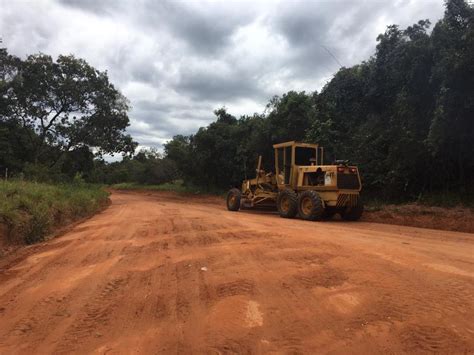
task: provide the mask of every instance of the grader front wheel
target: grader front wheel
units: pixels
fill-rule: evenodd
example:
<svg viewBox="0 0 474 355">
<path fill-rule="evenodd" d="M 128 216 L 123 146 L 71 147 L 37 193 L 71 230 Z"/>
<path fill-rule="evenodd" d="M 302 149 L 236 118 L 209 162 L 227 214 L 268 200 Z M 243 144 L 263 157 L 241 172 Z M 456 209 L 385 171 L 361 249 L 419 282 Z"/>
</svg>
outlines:
<svg viewBox="0 0 474 355">
<path fill-rule="evenodd" d="M 241 197 L 241 193 L 239 189 L 235 188 L 233 188 L 228 192 L 227 197 L 227 207 L 229 211 L 238 211 L 240 207 Z"/>
<path fill-rule="evenodd" d="M 297 195 L 294 191 L 289 189 L 286 189 L 281 191 L 278 195 L 277 201 L 277 205 L 278 211 L 281 217 L 286 218 L 294 218 L 297 213 Z"/>
</svg>

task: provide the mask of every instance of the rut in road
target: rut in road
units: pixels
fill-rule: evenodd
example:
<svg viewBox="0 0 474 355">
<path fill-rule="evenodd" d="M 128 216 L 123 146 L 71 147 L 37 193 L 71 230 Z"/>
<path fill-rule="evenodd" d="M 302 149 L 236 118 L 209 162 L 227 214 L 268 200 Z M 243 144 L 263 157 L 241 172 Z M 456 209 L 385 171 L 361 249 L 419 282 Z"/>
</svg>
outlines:
<svg viewBox="0 0 474 355">
<path fill-rule="evenodd" d="M 0 262 L 0 353 L 64 353 L 105 352 L 181 353 L 348 352 L 432 352 L 461 353 L 474 351 L 474 255 L 474 236 L 470 234 L 366 223 L 324 222 L 320 223 L 282 219 L 273 213 L 244 211 L 233 213 L 226 211 L 223 202 L 214 198 L 193 197 L 164 193 L 135 193 L 113 192 L 111 206 L 102 213 L 75 227 L 65 235 L 42 244 L 26 248 Z"/>
</svg>

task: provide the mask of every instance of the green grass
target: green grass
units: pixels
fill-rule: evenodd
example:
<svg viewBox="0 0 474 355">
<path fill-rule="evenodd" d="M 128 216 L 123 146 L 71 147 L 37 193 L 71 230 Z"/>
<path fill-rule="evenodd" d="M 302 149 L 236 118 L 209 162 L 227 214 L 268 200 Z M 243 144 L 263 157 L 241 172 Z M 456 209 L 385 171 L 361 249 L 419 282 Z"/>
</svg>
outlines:
<svg viewBox="0 0 474 355">
<path fill-rule="evenodd" d="M 180 179 L 172 183 L 166 183 L 158 185 L 148 185 L 133 183 L 123 183 L 111 185 L 110 188 L 118 190 L 141 190 L 164 191 L 170 191 L 179 193 L 198 194 L 209 194 L 220 195 L 224 193 L 224 192 L 218 189 L 212 189 L 200 187 L 189 185 L 184 185 Z"/>
<path fill-rule="evenodd" d="M 9 241 L 14 243 L 23 242 L 29 244 L 41 241 L 56 228 L 79 219 L 92 215 L 106 205 L 108 200 L 108 193 L 99 186 L 89 185 L 81 183 L 71 184 L 61 184 L 55 185 L 22 181 L 0 181 L 0 222 L 6 226 Z"/>
</svg>

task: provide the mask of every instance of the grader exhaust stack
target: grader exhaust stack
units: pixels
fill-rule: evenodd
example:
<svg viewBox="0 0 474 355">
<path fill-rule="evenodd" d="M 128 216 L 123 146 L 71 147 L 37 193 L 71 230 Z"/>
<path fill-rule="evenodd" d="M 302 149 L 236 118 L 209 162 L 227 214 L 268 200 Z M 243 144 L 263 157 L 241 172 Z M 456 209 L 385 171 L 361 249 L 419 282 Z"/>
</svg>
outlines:
<svg viewBox="0 0 474 355">
<path fill-rule="evenodd" d="M 363 206 L 360 198 L 361 182 L 357 166 L 350 166 L 347 161 L 338 161 L 331 165 L 324 165 L 324 150 L 316 144 L 310 144 L 291 141 L 274 145 L 274 171 L 267 173 L 261 169 L 262 157 L 259 155 L 255 179 L 244 180 L 240 189 L 234 188 L 229 191 L 227 197 L 227 206 L 230 211 L 238 211 L 241 206 L 248 208 L 263 206 L 276 205 L 281 217 L 292 218 L 298 214 L 302 219 L 311 220 L 319 220 L 331 217 L 338 212 L 344 220 L 359 220 L 363 212 Z"/>
</svg>

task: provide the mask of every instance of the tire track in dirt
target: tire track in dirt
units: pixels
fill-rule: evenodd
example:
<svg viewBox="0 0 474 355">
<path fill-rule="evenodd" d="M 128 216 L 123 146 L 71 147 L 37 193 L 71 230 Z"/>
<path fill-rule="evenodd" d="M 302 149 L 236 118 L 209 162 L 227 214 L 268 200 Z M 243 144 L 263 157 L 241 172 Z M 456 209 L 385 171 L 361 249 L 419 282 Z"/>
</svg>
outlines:
<svg viewBox="0 0 474 355">
<path fill-rule="evenodd" d="M 474 311 L 474 264 L 472 235 L 365 223 L 324 222 L 320 223 L 281 219 L 273 213 L 246 212 L 231 213 L 212 198 L 165 194 L 113 193 L 111 206 L 104 212 L 77 226 L 63 236 L 32 248 L 8 260 L 0 260 L 0 353 L 185 353 L 312 353 L 316 352 L 401 353 L 468 353 L 474 351 L 474 328 L 471 324 Z"/>
</svg>

